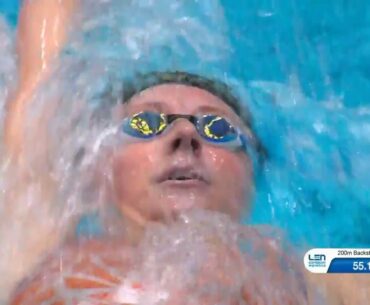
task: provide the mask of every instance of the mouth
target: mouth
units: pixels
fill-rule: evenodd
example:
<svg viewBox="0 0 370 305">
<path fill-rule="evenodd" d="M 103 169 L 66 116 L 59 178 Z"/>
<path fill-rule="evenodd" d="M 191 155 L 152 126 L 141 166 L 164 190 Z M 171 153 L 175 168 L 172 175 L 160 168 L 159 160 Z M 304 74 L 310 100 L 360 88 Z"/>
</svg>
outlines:
<svg viewBox="0 0 370 305">
<path fill-rule="evenodd" d="M 178 185 L 190 185 L 202 183 L 203 184 L 208 184 L 209 180 L 207 178 L 205 173 L 201 171 L 194 168 L 184 168 L 176 167 L 168 170 L 163 173 L 160 177 L 159 182 L 162 183 L 168 183 Z"/>
</svg>

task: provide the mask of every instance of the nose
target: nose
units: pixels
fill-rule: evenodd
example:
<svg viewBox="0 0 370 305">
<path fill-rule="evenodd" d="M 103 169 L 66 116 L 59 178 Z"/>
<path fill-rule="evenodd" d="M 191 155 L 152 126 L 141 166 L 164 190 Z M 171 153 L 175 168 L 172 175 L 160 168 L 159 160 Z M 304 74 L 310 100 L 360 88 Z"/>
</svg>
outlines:
<svg viewBox="0 0 370 305">
<path fill-rule="evenodd" d="M 185 151 L 190 152 L 195 155 L 199 155 L 201 149 L 202 143 L 199 135 L 195 127 L 192 123 L 185 119 L 178 119 L 172 123 L 173 125 L 169 131 L 166 145 L 169 153 L 174 153 L 178 151 Z"/>
</svg>

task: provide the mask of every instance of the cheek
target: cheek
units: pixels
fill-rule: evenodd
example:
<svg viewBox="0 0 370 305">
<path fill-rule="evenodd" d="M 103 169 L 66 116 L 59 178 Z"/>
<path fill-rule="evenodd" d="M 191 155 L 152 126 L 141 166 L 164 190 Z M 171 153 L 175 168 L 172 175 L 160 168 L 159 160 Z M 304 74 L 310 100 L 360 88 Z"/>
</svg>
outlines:
<svg viewBox="0 0 370 305">
<path fill-rule="evenodd" d="M 116 199 L 120 201 L 133 194 L 145 190 L 148 182 L 148 173 L 150 173 L 154 162 L 151 155 L 150 155 L 146 146 L 141 144 L 133 144 L 119 150 L 115 155 L 113 159 L 113 182 L 114 192 L 117 198 Z"/>
<path fill-rule="evenodd" d="M 223 149 L 217 149 L 208 151 L 209 157 L 205 158 L 211 162 L 208 167 L 213 169 L 213 175 L 217 188 L 224 195 L 221 197 L 226 197 L 231 198 L 237 196 L 237 200 L 243 200 L 250 192 L 252 185 L 252 173 L 249 161 L 245 154 L 231 152 Z"/>
</svg>

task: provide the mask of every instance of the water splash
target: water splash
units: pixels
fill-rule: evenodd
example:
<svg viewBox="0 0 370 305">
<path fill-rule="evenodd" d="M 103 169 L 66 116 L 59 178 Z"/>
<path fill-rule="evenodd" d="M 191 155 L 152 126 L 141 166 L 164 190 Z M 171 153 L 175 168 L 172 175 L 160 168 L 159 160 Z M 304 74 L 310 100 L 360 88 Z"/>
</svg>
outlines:
<svg viewBox="0 0 370 305">
<path fill-rule="evenodd" d="M 16 59 L 14 56 L 14 34 L 2 16 L 0 16 L 0 130 L 3 130 L 5 106 L 6 101 L 16 82 L 16 75 L 15 71 L 16 65 Z M 3 230 L 5 225 L 10 223 L 6 220 L 4 212 L 5 208 L 4 203 L 2 199 L 5 186 L 7 182 L 5 178 L 4 170 L 6 166 L 3 161 L 2 154 L 3 149 L 2 140 L 2 132 L 0 138 L 0 213 L 1 217 L 0 232 L 0 258 L 1 256 L 0 265 L 0 272 L 5 275 L 0 280 L 0 302 L 8 292 L 12 284 L 14 284 L 14 277 L 12 277 L 13 271 L 8 268 L 13 251 L 9 251 L 9 231 Z"/>
<path fill-rule="evenodd" d="M 55 302 L 63 304 L 77 303 L 82 304 L 167 304 L 250 304 L 254 302 L 261 304 L 308 304 L 308 288 L 297 262 L 291 257 L 283 254 L 289 248 L 282 242 L 280 234 L 271 229 L 267 230 L 241 226 L 231 221 L 227 216 L 213 212 L 193 211 L 170 224 L 152 226 L 147 231 L 145 237 L 137 247 L 131 248 L 121 241 L 108 239 L 82 242 L 55 254 L 50 260 L 45 262 L 43 276 L 36 274 L 31 278 L 34 284 L 24 291 L 22 287 L 27 287 L 27 281 L 20 287 L 19 304 L 26 304 L 31 299 L 38 302 L 43 300 L 46 305 Z M 318 298 L 309 304 L 322 304 Z M 75 251 L 79 249 L 79 254 L 76 258 Z M 266 272 L 267 264 L 270 272 Z"/>
<path fill-rule="evenodd" d="M 190 55 L 189 68 L 195 62 L 215 62 L 223 59 L 228 50 L 227 38 L 222 34 L 224 23 L 221 7 L 217 1 L 174 1 L 168 6 L 166 1 L 111 1 L 82 1 L 72 26 L 81 30 L 71 32 L 71 38 L 60 59 L 53 63 L 51 78 L 44 82 L 33 96 L 25 119 L 26 159 L 30 177 L 38 177 L 38 173 L 47 173 L 54 183 L 49 187 L 57 189 L 46 202 L 40 202 L 40 185 L 37 180 L 19 193 L 12 191 L 18 189 L 22 176 L 4 160 L 1 165 L 1 185 L 0 212 L 7 220 L 1 222 L 1 270 L 4 275 L 0 288 L 3 297 L 9 293 L 11 285 L 29 272 L 45 253 L 74 229 L 73 222 L 82 214 L 98 210 L 104 215 L 108 215 L 106 189 L 98 183 L 96 177 L 102 175 L 110 179 L 109 160 L 104 159 L 106 150 L 115 149 L 117 142 L 113 136 L 117 120 L 112 113 L 113 108 L 121 99 L 123 87 L 123 77 L 139 71 L 155 69 L 156 65 L 173 69 L 183 63 L 184 58 Z M 13 39 L 5 23 L 1 21 L 0 36 L 4 45 L 0 75 L 1 119 L 3 124 L 3 106 L 12 84 L 16 84 L 14 76 L 15 60 L 12 55 Z M 44 136 L 49 139 L 47 147 L 43 146 L 40 139 Z M 42 128 L 39 123 L 43 116 L 47 118 Z M 214 28 L 220 29 L 221 34 L 214 35 Z M 112 231 L 111 225 L 107 230 Z"/>
<path fill-rule="evenodd" d="M 233 83 L 229 71 L 230 57 L 234 56 L 239 69 L 248 70 L 244 60 L 255 60 L 259 69 L 272 73 L 272 68 L 264 66 L 255 58 L 232 52 L 222 7 L 217 1 L 172 1 L 170 5 L 165 1 L 96 1 L 92 3 L 86 0 L 74 23 L 81 30 L 74 33 L 59 62 L 55 64 L 52 78 L 38 92 L 28 118 L 29 131 L 33 128 L 42 108 L 48 106 L 53 112 L 50 126 L 51 171 L 59 186 L 59 193 L 50 203 L 54 210 L 37 213 L 31 211 L 40 203 L 31 200 L 36 196 L 29 193 L 27 209 L 19 209 L 16 213 L 24 218 L 47 219 L 45 226 L 56 223 L 61 226 L 68 226 L 69 220 L 106 205 L 105 190 L 96 186 L 94 170 L 104 148 L 116 146 L 110 132 L 116 123 L 111 114 L 112 107 L 119 102 L 123 87 L 122 80 L 137 71 L 179 69 L 219 76 L 223 80 Z M 240 95 L 251 108 L 258 133 L 269 150 L 270 158 L 260 179 L 260 187 L 256 199 L 254 220 L 272 223 L 287 229 L 296 240 L 312 242 L 316 245 L 369 244 L 367 215 L 369 194 L 367 183 L 370 161 L 366 153 L 369 149 L 369 108 L 365 105 L 347 107 L 349 102 L 333 92 L 319 99 L 306 93 L 310 83 L 300 83 L 298 73 L 292 72 L 287 62 L 291 52 L 277 43 L 271 48 L 266 42 L 266 52 L 271 56 L 277 56 L 281 63 L 277 70 L 287 74 L 287 81 L 265 81 L 270 77 L 257 77 L 249 83 L 235 82 L 235 86 L 242 91 Z M 0 48 L 7 53 L 1 59 L 11 59 L 0 67 L 13 72 L 0 75 L 8 85 L 14 81 L 7 76 L 14 75 L 14 59 L 11 55 L 12 41 L 7 26 L 0 28 L 0 35 L 5 33 L 5 48 Z M 25 221 L 22 228 L 9 226 L 1 233 L 12 232 L 5 240 L 8 244 L 4 249 L 19 245 L 29 224 Z M 257 12 L 259 19 L 281 21 L 284 17 L 275 7 Z M 7 179 L 1 186 L 1 190 L 8 189 L 17 176 L 4 168 L 1 175 Z M 237 28 L 238 37 L 251 48 L 257 49 L 252 39 L 246 39 Z M 309 64 L 319 66 L 327 74 L 326 60 L 318 64 L 315 57 Z M 4 102 L 9 87 L 0 85 L 0 92 Z M 327 77 L 319 86 L 330 87 L 333 77 Z M 12 249 L 1 262 L 4 266 L 11 261 Z M 29 159 L 36 160 L 38 152 L 30 149 Z M 33 171 L 44 168 L 45 164 L 34 163 Z M 109 169 L 103 166 L 102 171 L 109 178 Z M 273 37 L 264 37 L 264 41 L 275 41 Z M 31 139 L 28 147 L 33 148 L 35 139 Z M 327 50 L 319 48 L 320 54 L 324 54 Z M 257 59 L 267 54 L 259 52 Z M 296 36 L 302 35 L 298 26 Z M 283 58 L 276 55 L 287 53 Z M 257 29 L 252 27 L 246 33 Z"/>
<path fill-rule="evenodd" d="M 15 71 L 16 63 L 15 65 L 16 58 L 12 55 L 16 52 L 14 52 L 14 34 L 4 19 L 0 16 L 0 39 L 1 43 L 0 50 L 0 56 L 1 60 L 0 65 L 0 125 L 2 130 L 2 126 L 4 119 L 4 110 L 5 102 L 11 90 L 14 86 L 16 82 L 16 75 Z M 0 138 L 0 143 L 2 142 Z"/>
<path fill-rule="evenodd" d="M 255 104 L 253 106 L 259 132 L 270 151 L 270 160 L 263 177 L 264 181 L 257 200 L 256 218 L 261 217 L 270 220 L 289 231 L 296 240 L 310 242 L 318 246 L 363 245 L 368 244 L 367 221 L 360 216 L 368 209 L 366 204 L 369 194 L 366 187 L 368 172 L 369 157 L 366 153 L 370 144 L 370 139 L 367 133 L 370 108 L 364 106 L 350 109 L 346 108 L 341 98 L 334 96 L 329 100 L 315 101 L 304 95 L 296 82 L 285 84 L 274 82 L 252 81 L 249 86 L 249 91 Z M 321 227 L 321 230 L 311 230 L 312 226 Z"/>
</svg>

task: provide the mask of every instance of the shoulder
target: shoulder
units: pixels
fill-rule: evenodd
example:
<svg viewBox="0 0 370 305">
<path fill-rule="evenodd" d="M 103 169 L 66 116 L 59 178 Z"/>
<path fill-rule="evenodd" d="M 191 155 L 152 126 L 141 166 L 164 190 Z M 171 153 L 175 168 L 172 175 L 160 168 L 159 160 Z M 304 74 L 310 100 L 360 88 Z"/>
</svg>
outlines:
<svg viewBox="0 0 370 305">
<path fill-rule="evenodd" d="M 78 295 L 83 295 L 87 296 L 91 294 L 98 298 L 100 294 L 107 295 L 115 287 L 119 285 L 127 272 L 132 260 L 132 254 L 129 247 L 125 246 L 124 242 L 117 240 L 97 240 L 82 240 L 70 242 L 52 253 L 43 263 L 38 266 L 33 274 L 22 282 L 18 287 L 12 297 L 10 304 L 15 305 L 32 304 L 37 305 L 47 301 L 54 302 L 57 304 L 66 304 L 70 301 L 76 301 L 76 299 L 66 299 Z"/>
<path fill-rule="evenodd" d="M 370 297 L 370 278 L 363 274 L 315 274 L 307 272 L 307 279 L 313 291 L 319 289 L 323 292 L 327 302 L 330 304 L 343 304 L 347 305 L 368 304 Z"/>
</svg>

